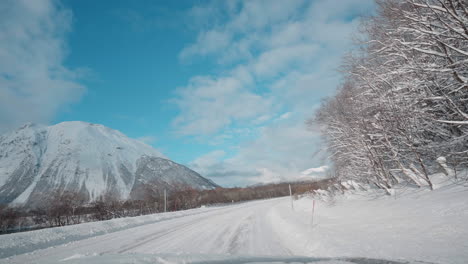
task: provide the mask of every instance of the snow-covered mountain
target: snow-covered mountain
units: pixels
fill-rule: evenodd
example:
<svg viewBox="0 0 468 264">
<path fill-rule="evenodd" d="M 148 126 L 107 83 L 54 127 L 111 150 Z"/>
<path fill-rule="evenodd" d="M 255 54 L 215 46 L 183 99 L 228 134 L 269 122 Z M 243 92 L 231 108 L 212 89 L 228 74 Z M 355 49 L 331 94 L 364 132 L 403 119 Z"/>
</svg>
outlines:
<svg viewBox="0 0 468 264">
<path fill-rule="evenodd" d="M 56 190 L 65 190 L 83 193 L 91 201 L 96 199 L 105 194 L 111 194 L 124 199 L 132 197 L 138 197 L 144 183 L 156 189 L 172 189 L 182 186 L 188 186 L 199 189 L 209 189 L 218 186 L 211 181 L 204 178 L 197 173 L 181 165 L 167 159 L 158 151 L 142 142 L 129 138 L 118 131 L 106 127 L 102 125 L 74 121 L 61 123 L 48 127 L 31 124 L 27 124 L 15 131 L 0 137 L 0 203 L 29 204 L 39 204 L 51 193 Z"/>
</svg>

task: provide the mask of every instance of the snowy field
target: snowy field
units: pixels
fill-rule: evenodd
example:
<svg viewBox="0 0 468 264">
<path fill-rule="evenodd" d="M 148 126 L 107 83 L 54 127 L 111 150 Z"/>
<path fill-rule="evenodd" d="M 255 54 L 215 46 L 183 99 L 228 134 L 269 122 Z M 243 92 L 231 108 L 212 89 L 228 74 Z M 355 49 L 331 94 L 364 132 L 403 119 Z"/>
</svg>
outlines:
<svg viewBox="0 0 468 264">
<path fill-rule="evenodd" d="M 431 192 L 427 190 L 401 189 L 396 190 L 397 199 L 394 197 L 359 193 L 337 197 L 333 202 L 317 202 L 313 227 L 311 227 L 312 200 L 307 198 L 301 199 L 294 204 L 295 212 L 285 213 L 289 205 L 285 204 L 276 207 L 270 211 L 271 221 L 279 228 L 275 229 L 285 245 L 291 245 L 291 252 L 295 255 L 330 257 L 345 256 L 357 256 L 373 258 L 416 260 L 434 263 L 468 263 L 468 188 L 455 185 L 450 185 L 435 190 Z"/>
<path fill-rule="evenodd" d="M 468 188 L 450 183 L 431 192 L 424 189 L 398 189 L 395 197 L 383 196 L 373 192 L 356 192 L 338 196 L 332 201 L 317 200 L 312 226 L 312 198 L 308 197 L 294 201 L 294 211 L 288 198 L 265 200 L 227 206 L 195 209 L 187 211 L 128 218 L 20 233 L 0 236 L 0 263 L 219 263 L 265 263 L 269 262 L 284 263 L 393 263 L 468 263 Z"/>
</svg>

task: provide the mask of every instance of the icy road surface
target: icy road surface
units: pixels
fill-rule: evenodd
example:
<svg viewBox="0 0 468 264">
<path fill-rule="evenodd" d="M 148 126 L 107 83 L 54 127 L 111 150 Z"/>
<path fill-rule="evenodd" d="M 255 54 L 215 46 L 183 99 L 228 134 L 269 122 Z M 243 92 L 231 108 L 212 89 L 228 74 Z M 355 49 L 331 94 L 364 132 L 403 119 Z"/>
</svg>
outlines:
<svg viewBox="0 0 468 264">
<path fill-rule="evenodd" d="M 284 198 L 252 202 L 215 208 L 201 209 L 197 213 L 161 221 L 103 235 L 93 237 L 58 246 L 35 251 L 30 254 L 24 254 L 15 256 L 6 260 L 7 263 L 30 263 L 34 262 L 45 263 L 55 261 L 71 259 L 77 256 L 83 256 L 109 254 L 136 253 L 152 253 L 202 254 L 269 255 L 290 255 L 291 253 L 280 241 L 273 229 L 271 223 L 268 219 L 268 211 L 273 207 L 285 201 Z"/>
<path fill-rule="evenodd" d="M 447 186 L 431 192 L 422 190 L 397 190 L 398 199 L 388 196 L 354 193 L 339 196 L 332 202 L 316 201 L 315 215 L 312 227 L 312 198 L 303 198 L 294 202 L 294 210 L 291 209 L 289 198 L 283 198 L 251 202 L 220 207 L 202 208 L 184 211 L 91 223 L 0 236 L 0 263 L 193 263 L 332 263 L 379 264 L 416 263 L 468 263 L 468 188 L 459 186 Z M 371 261 L 363 258 L 381 259 Z"/>
</svg>

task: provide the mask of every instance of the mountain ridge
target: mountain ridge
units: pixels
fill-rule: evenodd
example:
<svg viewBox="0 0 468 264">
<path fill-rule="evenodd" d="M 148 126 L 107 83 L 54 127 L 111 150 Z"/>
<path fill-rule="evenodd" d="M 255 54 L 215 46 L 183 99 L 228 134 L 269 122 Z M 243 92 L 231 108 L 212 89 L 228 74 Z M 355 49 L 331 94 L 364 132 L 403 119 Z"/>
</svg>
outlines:
<svg viewBox="0 0 468 264">
<path fill-rule="evenodd" d="M 189 186 L 196 189 L 208 189 L 217 187 L 216 184 L 184 166 L 169 160 L 161 153 L 152 147 L 140 141 L 129 138 L 119 131 L 101 125 L 77 121 L 69 121 L 50 126 L 45 126 L 28 123 L 16 130 L 0 136 L 0 203 L 9 204 L 38 204 L 53 191 L 70 191 L 84 194 L 88 201 L 94 201 L 106 194 L 111 193 L 121 199 L 134 198 L 139 191 L 135 187 L 141 187 L 141 183 L 136 181 L 140 178 L 152 183 L 155 188 L 175 189 L 179 186 Z M 156 168 L 153 171 L 148 167 Z"/>
</svg>

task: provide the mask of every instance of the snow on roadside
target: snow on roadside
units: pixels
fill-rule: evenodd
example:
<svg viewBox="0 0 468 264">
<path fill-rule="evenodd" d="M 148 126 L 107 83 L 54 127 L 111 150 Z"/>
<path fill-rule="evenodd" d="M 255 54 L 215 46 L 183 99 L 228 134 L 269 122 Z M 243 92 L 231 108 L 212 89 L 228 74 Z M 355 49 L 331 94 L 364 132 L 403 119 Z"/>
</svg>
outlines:
<svg viewBox="0 0 468 264">
<path fill-rule="evenodd" d="M 202 255 L 160 254 L 157 255 L 136 253 L 137 254 L 114 254 L 90 256 L 77 256 L 74 258 L 63 260 L 63 264 L 112 264 L 116 263 L 147 264 L 207 264 L 220 264 L 224 263 L 229 264 L 257 264 L 262 263 L 289 264 L 294 263 L 309 264 L 430 264 L 426 262 L 397 262 L 384 260 L 361 258 L 321 258 L 297 256 L 279 256 L 275 257 L 269 256 L 237 256 L 215 255 Z"/>
<path fill-rule="evenodd" d="M 0 258 L 4 258 L 20 254 L 31 252 L 35 250 L 42 249 L 68 243 L 79 240 L 97 236 L 139 226 L 190 215 L 194 215 L 218 209 L 220 207 L 203 207 L 189 210 L 156 214 L 133 217 L 119 218 L 105 221 L 84 223 L 80 224 L 61 227 L 50 228 L 26 232 L 0 235 Z"/>
<path fill-rule="evenodd" d="M 317 200 L 315 210 L 313 227 L 311 226 L 313 201 L 311 197 L 302 198 L 294 202 L 294 211 L 285 203 L 273 209 L 270 213 L 270 218 L 275 229 L 279 236 L 295 255 L 301 255 L 319 257 L 368 257 L 373 258 L 415 260 L 439 263 L 468 263 L 468 188 L 447 182 L 443 182 L 443 178 L 438 174 L 435 179 L 438 185 L 437 189 L 429 192 L 426 188 L 416 189 L 401 188 L 394 190 L 397 197 L 378 194 L 374 191 L 351 191 L 344 195 L 338 195 L 331 206 L 330 200 Z"/>
</svg>

